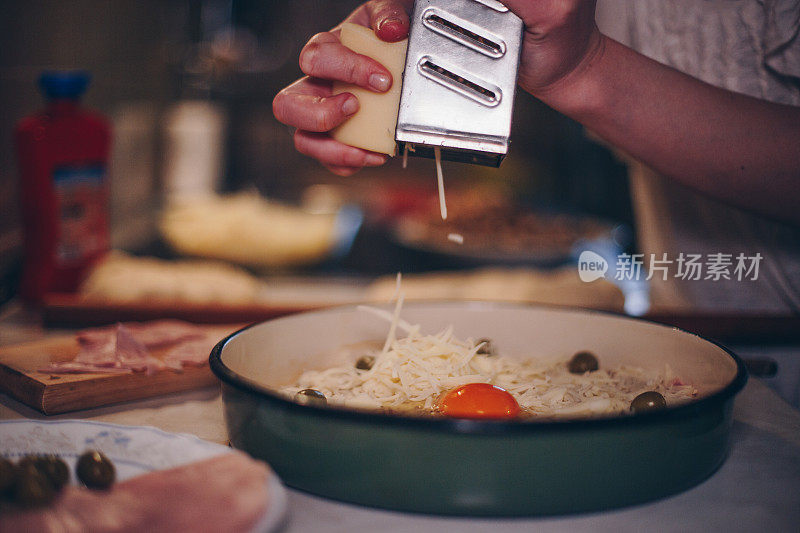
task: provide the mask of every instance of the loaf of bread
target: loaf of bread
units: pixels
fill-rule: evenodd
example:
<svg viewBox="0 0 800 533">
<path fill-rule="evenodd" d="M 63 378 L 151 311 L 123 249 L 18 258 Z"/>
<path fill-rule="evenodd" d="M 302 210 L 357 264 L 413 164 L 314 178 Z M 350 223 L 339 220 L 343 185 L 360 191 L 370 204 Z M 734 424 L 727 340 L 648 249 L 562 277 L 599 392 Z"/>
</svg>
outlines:
<svg viewBox="0 0 800 533">
<path fill-rule="evenodd" d="M 231 305 L 248 303 L 256 300 L 263 286 L 259 280 L 244 270 L 224 263 L 195 260 L 169 261 L 145 257 L 133 257 L 121 252 L 113 252 L 96 265 L 80 289 L 81 295 L 117 303 L 133 303 L 151 301 L 183 303 Z"/>
<path fill-rule="evenodd" d="M 225 261 L 256 268 L 276 268 L 311 264 L 325 258 L 335 245 L 335 214 L 312 214 L 297 208 L 265 200 L 256 194 L 242 193 L 229 196 L 215 196 L 184 200 L 170 204 L 163 213 L 160 226 L 163 237 L 176 251 L 185 255 Z"/>
</svg>

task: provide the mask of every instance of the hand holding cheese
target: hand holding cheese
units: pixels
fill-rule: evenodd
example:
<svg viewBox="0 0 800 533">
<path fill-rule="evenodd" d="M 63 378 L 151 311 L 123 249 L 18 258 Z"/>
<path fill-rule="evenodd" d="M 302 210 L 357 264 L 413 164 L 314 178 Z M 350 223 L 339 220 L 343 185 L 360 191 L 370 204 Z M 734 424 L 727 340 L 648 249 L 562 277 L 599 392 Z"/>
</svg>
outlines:
<svg viewBox="0 0 800 533">
<path fill-rule="evenodd" d="M 408 40 L 391 43 L 383 42 L 368 28 L 350 23 L 342 24 L 340 39 L 342 44 L 353 51 L 367 56 L 378 61 L 390 71 L 394 82 L 387 93 L 376 93 L 349 83 L 334 82 L 333 93 L 338 94 L 349 92 L 358 98 L 360 105 L 359 111 L 331 132 L 332 137 L 341 143 L 392 156 L 396 155 L 395 132 L 401 93 L 401 81 Z"/>
<path fill-rule="evenodd" d="M 363 144 L 350 139 L 340 143 L 329 133 L 358 112 L 362 104 L 353 92 L 360 90 L 359 97 L 391 94 L 396 90 L 399 96 L 403 57 L 400 61 L 401 67 L 394 73 L 381 64 L 382 57 L 372 58 L 353 51 L 340 41 L 341 28 L 314 36 L 301 52 L 300 65 L 306 76 L 283 90 L 274 98 L 273 111 L 278 120 L 297 129 L 294 139 L 297 150 L 318 160 L 337 175 L 350 175 L 364 166 L 377 166 L 386 162 L 386 156 L 367 149 L 350 146 L 344 143 Z M 378 44 L 394 43 L 407 37 L 409 24 L 407 12 L 414 2 L 408 0 L 375 0 L 361 6 L 352 13 L 345 22 L 371 29 Z M 342 82 L 359 88 L 335 93 L 334 82 Z M 393 143 L 394 120 L 391 134 Z M 367 103 L 368 108 L 375 107 Z"/>
</svg>

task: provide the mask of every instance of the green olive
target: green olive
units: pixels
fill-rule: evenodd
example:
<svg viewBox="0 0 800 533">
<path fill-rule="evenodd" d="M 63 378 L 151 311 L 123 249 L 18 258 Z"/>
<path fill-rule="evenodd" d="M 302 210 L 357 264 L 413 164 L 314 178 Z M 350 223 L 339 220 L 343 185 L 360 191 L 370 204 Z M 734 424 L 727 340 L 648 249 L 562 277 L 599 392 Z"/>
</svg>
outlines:
<svg viewBox="0 0 800 533">
<path fill-rule="evenodd" d="M 296 393 L 294 398 L 296 402 L 303 405 L 324 406 L 327 404 L 327 400 L 324 394 L 318 390 L 314 389 L 303 389 Z"/>
<path fill-rule="evenodd" d="M 591 353 L 587 351 L 582 351 L 575 354 L 570 360 L 568 364 L 569 372 L 575 374 L 581 374 L 598 370 L 599 366 L 598 359 Z"/>
<path fill-rule="evenodd" d="M 30 467 L 38 469 L 38 461 L 40 456 L 34 455 L 26 455 L 21 457 L 17 464 L 17 468 L 26 468 Z"/>
<path fill-rule="evenodd" d="M 107 489 L 112 485 L 115 479 L 115 469 L 113 464 L 105 455 L 98 451 L 93 450 L 86 452 L 79 457 L 76 467 L 77 478 L 87 487 L 93 489 Z"/>
<path fill-rule="evenodd" d="M 492 342 L 490 338 L 480 338 L 476 343 L 476 345 L 482 345 L 478 349 L 476 353 L 479 354 L 491 356 L 496 354 L 495 349 Z"/>
<path fill-rule="evenodd" d="M 355 364 L 355 368 L 362 370 L 370 370 L 373 366 L 375 361 L 375 357 L 367 355 L 368 356 L 363 356 L 358 359 Z"/>
<path fill-rule="evenodd" d="M 46 475 L 55 490 L 59 491 L 69 482 L 70 476 L 69 469 L 66 463 L 61 459 L 54 455 L 45 455 L 37 457 L 36 462 L 38 469 Z"/>
<path fill-rule="evenodd" d="M 20 505 L 26 507 L 34 507 L 48 504 L 55 498 L 56 492 L 46 475 L 34 466 L 33 461 L 25 462 L 21 461 L 16 467 L 16 478 L 14 488 L 14 500 Z"/>
<path fill-rule="evenodd" d="M 4 458 L 0 458 L 0 498 L 3 497 L 10 496 L 13 490 L 16 478 L 16 469 L 12 462 Z"/>
<path fill-rule="evenodd" d="M 666 407 L 666 402 L 663 396 L 659 393 L 655 391 L 647 391 L 636 396 L 631 403 L 631 410 L 636 413 L 655 411 L 660 409 Z"/>
<path fill-rule="evenodd" d="M 17 471 L 17 475 L 30 469 L 35 470 L 42 474 L 46 476 L 46 473 L 42 470 L 40 460 L 41 456 L 35 455 L 25 455 L 17 462 L 16 467 Z"/>
</svg>

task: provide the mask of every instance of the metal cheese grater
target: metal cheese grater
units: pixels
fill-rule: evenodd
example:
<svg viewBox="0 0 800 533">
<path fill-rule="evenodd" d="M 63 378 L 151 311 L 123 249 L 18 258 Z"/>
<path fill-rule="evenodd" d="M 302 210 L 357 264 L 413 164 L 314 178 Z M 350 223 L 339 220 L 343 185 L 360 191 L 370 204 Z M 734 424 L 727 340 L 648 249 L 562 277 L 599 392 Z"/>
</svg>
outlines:
<svg viewBox="0 0 800 533">
<path fill-rule="evenodd" d="M 444 159 L 499 167 L 508 150 L 512 112 L 524 22 L 496 0 L 416 0 L 412 17 L 396 134 L 396 139 L 402 151 L 408 145 L 412 155 L 434 157 L 434 147 L 439 146 Z"/>
</svg>

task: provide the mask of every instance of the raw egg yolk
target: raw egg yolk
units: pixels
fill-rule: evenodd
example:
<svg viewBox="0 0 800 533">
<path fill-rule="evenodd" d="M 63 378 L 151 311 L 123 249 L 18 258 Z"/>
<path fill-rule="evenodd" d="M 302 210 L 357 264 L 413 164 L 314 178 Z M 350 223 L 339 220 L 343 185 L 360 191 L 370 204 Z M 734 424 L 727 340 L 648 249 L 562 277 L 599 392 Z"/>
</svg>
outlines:
<svg viewBox="0 0 800 533">
<path fill-rule="evenodd" d="M 499 419 L 516 417 L 520 412 L 520 407 L 512 395 L 502 388 L 485 383 L 473 383 L 461 386 L 452 390 L 439 400 L 438 406 L 441 413 L 447 416 L 458 418 L 478 418 Z"/>
</svg>

